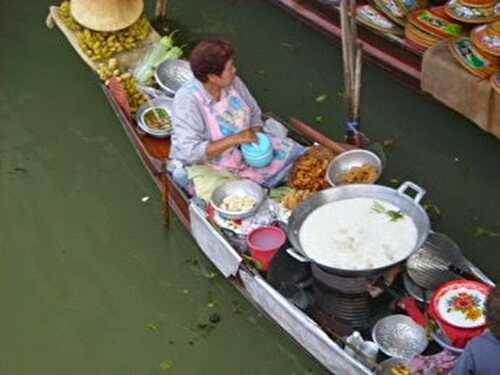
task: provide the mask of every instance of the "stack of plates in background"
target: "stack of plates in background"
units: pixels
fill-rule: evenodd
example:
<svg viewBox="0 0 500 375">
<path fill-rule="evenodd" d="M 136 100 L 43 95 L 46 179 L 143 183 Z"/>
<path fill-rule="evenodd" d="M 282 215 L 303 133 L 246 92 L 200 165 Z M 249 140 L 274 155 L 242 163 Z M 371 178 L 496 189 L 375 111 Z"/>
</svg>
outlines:
<svg viewBox="0 0 500 375">
<path fill-rule="evenodd" d="M 462 33 L 462 26 L 451 19 L 445 14 L 443 7 L 433 7 L 426 9 L 418 9 L 412 12 L 408 16 L 408 22 L 405 28 L 405 36 L 411 43 L 416 45 L 423 49 L 429 48 L 439 42 L 439 40 L 456 37 Z"/>
</svg>

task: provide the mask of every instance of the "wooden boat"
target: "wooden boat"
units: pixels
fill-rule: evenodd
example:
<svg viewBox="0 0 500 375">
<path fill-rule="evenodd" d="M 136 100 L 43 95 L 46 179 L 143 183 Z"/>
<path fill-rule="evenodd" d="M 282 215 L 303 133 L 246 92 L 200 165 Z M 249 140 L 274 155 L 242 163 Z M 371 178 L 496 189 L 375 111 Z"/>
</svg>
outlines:
<svg viewBox="0 0 500 375">
<path fill-rule="evenodd" d="M 136 128 L 135 122 L 128 117 L 105 85 L 101 85 L 103 91 L 137 153 L 150 175 L 163 195 L 164 210 L 170 207 L 194 238 L 200 248 L 226 278 L 254 305 L 276 323 L 302 347 L 332 373 L 345 374 L 374 374 L 371 370 L 345 352 L 338 343 L 327 334 L 318 323 L 299 309 L 268 284 L 258 271 L 244 262 L 238 253 L 212 224 L 203 210 L 196 206 L 182 189 L 177 185 L 166 171 L 165 165 L 170 148 L 170 140 L 154 138 L 140 133 Z M 291 119 L 289 126 L 290 136 L 307 145 L 317 142 L 327 147 L 335 147 L 335 143 L 320 133 L 296 119 Z"/>
<path fill-rule="evenodd" d="M 422 50 L 414 46 L 398 36 L 380 32 L 359 23 L 358 30 L 358 37 L 366 57 L 389 71 L 406 83 L 419 90 L 420 89 L 421 71 L 422 60 L 423 54 Z M 338 7 L 318 0 L 271 0 L 271 2 L 287 11 L 292 15 L 298 18 L 315 29 L 326 34 L 335 40 L 340 40 L 341 36 L 340 17 Z"/>
</svg>

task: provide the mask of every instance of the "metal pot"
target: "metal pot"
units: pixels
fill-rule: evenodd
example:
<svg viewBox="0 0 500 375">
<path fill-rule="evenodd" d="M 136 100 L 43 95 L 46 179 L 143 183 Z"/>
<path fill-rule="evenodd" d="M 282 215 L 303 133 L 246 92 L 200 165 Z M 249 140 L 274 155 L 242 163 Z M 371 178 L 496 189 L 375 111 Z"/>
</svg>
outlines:
<svg viewBox="0 0 500 375">
<path fill-rule="evenodd" d="M 335 274 L 343 276 L 354 277 L 372 276 L 383 273 L 386 270 L 404 261 L 404 259 L 382 267 L 369 269 L 357 270 L 353 270 L 336 268 L 321 263 L 310 257 L 300 244 L 299 235 L 301 227 L 308 216 L 315 210 L 324 205 L 332 202 L 355 198 L 371 198 L 385 201 L 399 208 L 403 213 L 411 218 L 416 226 L 417 230 L 417 240 L 412 251 L 407 255 L 409 256 L 420 248 L 426 239 L 430 230 L 430 224 L 428 216 L 424 209 L 418 204 L 425 194 L 425 190 L 412 182 L 406 181 L 396 190 L 388 187 L 377 185 L 354 184 L 337 187 L 321 191 L 308 198 L 299 205 L 293 212 L 289 220 L 288 227 L 288 237 L 294 249 L 300 253 L 300 255 L 296 253 L 293 249 L 289 249 L 288 253 L 292 256 L 303 261 L 309 261 L 326 271 Z M 414 199 L 406 194 L 407 189 L 412 189 L 417 193 Z"/>
</svg>

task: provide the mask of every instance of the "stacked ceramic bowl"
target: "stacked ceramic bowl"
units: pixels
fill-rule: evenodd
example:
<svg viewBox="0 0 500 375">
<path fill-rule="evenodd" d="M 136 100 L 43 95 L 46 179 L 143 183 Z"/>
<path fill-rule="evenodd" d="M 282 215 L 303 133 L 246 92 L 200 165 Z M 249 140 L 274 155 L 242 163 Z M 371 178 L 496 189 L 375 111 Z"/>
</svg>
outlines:
<svg viewBox="0 0 500 375">
<path fill-rule="evenodd" d="M 257 168 L 261 168 L 265 167 L 270 164 L 273 158 L 273 150 L 271 141 L 269 137 L 265 134 L 260 132 L 256 134 L 257 138 L 256 142 L 241 144 L 241 150 L 242 154 L 245 161 L 248 165 Z"/>
</svg>

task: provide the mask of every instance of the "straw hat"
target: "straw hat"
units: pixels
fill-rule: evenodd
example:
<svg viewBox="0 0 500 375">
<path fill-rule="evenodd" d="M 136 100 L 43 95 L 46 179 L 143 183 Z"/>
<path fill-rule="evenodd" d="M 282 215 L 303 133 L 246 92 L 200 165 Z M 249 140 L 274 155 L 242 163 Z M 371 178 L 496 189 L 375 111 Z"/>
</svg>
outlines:
<svg viewBox="0 0 500 375">
<path fill-rule="evenodd" d="M 121 30 L 131 25 L 138 20 L 143 11 L 144 5 L 142 0 L 71 0 L 70 5 L 71 15 L 77 22 L 83 26 L 96 31 L 103 31 L 108 32 Z"/>
</svg>

